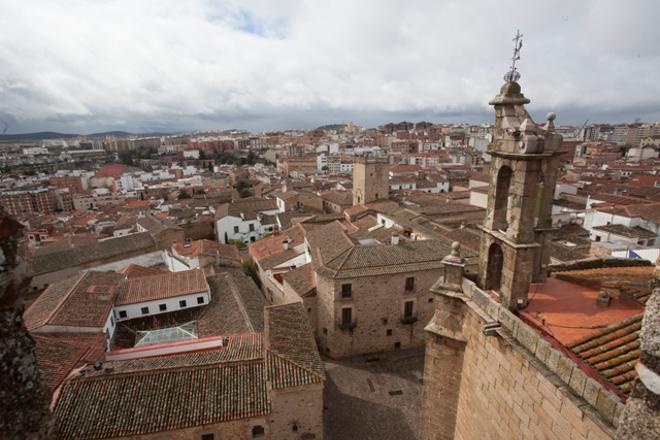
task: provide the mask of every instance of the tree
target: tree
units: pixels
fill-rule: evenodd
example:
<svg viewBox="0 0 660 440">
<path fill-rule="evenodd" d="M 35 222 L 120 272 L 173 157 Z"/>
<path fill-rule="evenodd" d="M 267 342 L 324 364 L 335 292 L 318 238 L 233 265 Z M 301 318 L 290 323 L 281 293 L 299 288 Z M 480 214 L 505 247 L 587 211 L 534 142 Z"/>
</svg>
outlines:
<svg viewBox="0 0 660 440">
<path fill-rule="evenodd" d="M 190 197 L 186 190 L 182 189 L 178 192 L 177 197 L 177 199 L 180 200 L 187 199 Z"/>
<path fill-rule="evenodd" d="M 249 258 L 243 262 L 243 270 L 246 275 L 250 276 L 258 287 L 261 288 L 261 281 L 259 277 L 256 265 L 252 259 Z"/>
</svg>

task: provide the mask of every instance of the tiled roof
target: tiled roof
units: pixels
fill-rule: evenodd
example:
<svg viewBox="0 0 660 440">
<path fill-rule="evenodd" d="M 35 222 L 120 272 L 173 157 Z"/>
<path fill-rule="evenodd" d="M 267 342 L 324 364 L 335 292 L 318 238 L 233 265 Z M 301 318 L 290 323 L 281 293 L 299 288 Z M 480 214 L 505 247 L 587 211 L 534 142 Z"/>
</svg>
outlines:
<svg viewBox="0 0 660 440">
<path fill-rule="evenodd" d="M 116 373 L 124 373 L 197 366 L 198 367 L 220 363 L 254 360 L 263 358 L 263 335 L 259 333 L 245 333 L 228 336 L 224 346 L 218 349 L 206 350 L 194 352 L 117 361 L 112 361 L 103 363 L 104 368 L 109 368 Z M 107 374 L 102 370 L 97 372 L 92 370 L 85 375 L 102 375 Z"/>
<path fill-rule="evenodd" d="M 138 435 L 173 430 L 265 415 L 270 412 L 265 376 L 266 370 L 263 360 L 235 363 L 222 363 L 205 366 L 193 366 L 171 369 L 156 369 L 141 373 L 124 373 L 75 378 L 65 385 L 55 408 L 55 425 L 56 437 L 64 439 L 99 439 Z"/>
<path fill-rule="evenodd" d="M 321 198 L 331 203 L 342 206 L 348 206 L 352 205 L 353 199 L 352 193 L 348 191 L 338 191 L 334 190 L 336 191 L 331 191 L 321 194 Z"/>
<path fill-rule="evenodd" d="M 37 365 L 51 392 L 55 390 L 66 377 L 74 368 L 103 359 L 105 348 L 106 334 L 100 333 L 34 333 L 30 336 L 35 340 Z"/>
<path fill-rule="evenodd" d="M 41 253 L 38 250 L 33 257 L 31 266 L 33 271 L 36 275 L 47 273 L 71 267 L 83 265 L 101 260 L 106 260 L 114 258 L 118 258 L 141 251 L 147 252 L 155 247 L 155 243 L 152 237 L 148 232 L 143 232 L 110 239 L 97 242 L 89 245 L 79 246 L 55 252 Z"/>
<path fill-rule="evenodd" d="M 121 283 L 119 287 L 119 293 L 116 302 L 117 305 L 122 305 L 155 300 L 190 294 L 205 292 L 209 290 L 204 273 L 203 269 L 195 269 L 191 270 L 176 272 L 153 276 L 129 279 Z"/>
<path fill-rule="evenodd" d="M 637 267 L 608 267 L 578 270 L 571 270 L 553 273 L 552 276 L 562 280 L 568 281 L 591 287 L 595 289 L 610 291 L 615 291 L 627 296 L 633 298 L 641 304 L 645 304 L 647 299 L 650 297 L 651 291 L 648 283 L 651 278 L 654 269 L 653 266 L 639 266 Z"/>
<path fill-rule="evenodd" d="M 265 333 L 268 337 L 265 347 L 273 354 L 286 359 L 295 365 L 306 370 L 309 375 L 308 380 L 320 381 L 324 379 L 324 368 L 313 335 L 305 309 L 301 302 L 271 306 L 265 308 Z M 275 387 L 282 387 L 287 386 L 284 376 L 273 378 Z M 289 367 L 283 371 L 292 371 Z"/>
<path fill-rule="evenodd" d="M 24 320 L 29 331 L 45 325 L 56 325 L 78 327 L 88 327 L 99 328 L 103 327 L 113 306 L 118 284 L 124 279 L 124 275 L 108 272 L 85 271 L 77 277 L 73 277 L 48 287 L 24 314 Z"/>
<path fill-rule="evenodd" d="M 216 209 L 215 218 L 217 220 L 227 216 L 240 217 L 242 213 L 245 219 L 255 219 L 260 212 L 269 211 L 277 209 L 277 203 L 276 199 L 265 199 L 253 198 L 222 204 Z"/>
<path fill-rule="evenodd" d="M 312 263 L 307 263 L 292 270 L 284 274 L 283 277 L 284 281 L 291 286 L 296 293 L 301 297 L 305 296 L 315 290 L 316 284 L 314 277 L 314 269 Z"/>
<path fill-rule="evenodd" d="M 402 242 L 398 245 L 355 246 L 341 253 L 317 270 L 320 275 L 336 278 L 346 278 L 407 272 L 411 271 L 437 269 L 442 267 L 441 260 L 451 252 L 451 241 L 424 240 L 422 241 L 414 241 Z M 472 253 L 462 249 L 461 253 Z"/>
<path fill-rule="evenodd" d="M 624 236 L 632 238 L 652 238 L 657 235 L 651 231 L 638 226 L 633 227 L 629 227 L 621 224 L 610 224 L 608 225 L 604 225 L 593 227 L 593 229 L 600 230 L 618 235 Z"/>
<path fill-rule="evenodd" d="M 116 272 L 126 275 L 129 279 L 133 278 L 137 278 L 164 274 L 169 272 L 167 270 L 150 267 L 147 267 L 136 264 L 131 264 Z"/>
<path fill-rule="evenodd" d="M 181 244 L 175 244 L 173 247 L 179 255 L 186 256 L 206 256 L 215 257 L 218 252 L 223 258 L 233 260 L 240 261 L 240 256 L 237 246 L 225 244 L 206 239 L 201 240 L 195 240 L 190 242 L 189 245 Z"/>
<path fill-rule="evenodd" d="M 174 355 L 105 363 L 101 371 L 89 370 L 71 379 L 64 386 L 54 411 L 56 437 L 63 439 L 101 439 L 149 434 L 267 415 L 271 410 L 268 384 L 277 389 L 317 384 L 324 382 L 323 367 L 302 303 L 267 307 L 265 313 L 267 341 L 260 332 L 228 337 L 226 346 L 217 349 Z"/>
<path fill-rule="evenodd" d="M 568 346 L 578 356 L 596 370 L 613 385 L 617 387 L 626 394 L 630 392 L 637 376 L 634 368 L 640 356 L 640 348 L 639 334 L 643 313 L 631 317 L 587 337 L 583 338 Z"/>
<path fill-rule="evenodd" d="M 208 278 L 208 282 L 211 289 L 211 302 L 202 309 L 197 319 L 198 337 L 219 336 L 231 334 L 259 331 L 263 330 L 263 309 L 268 303 L 267 299 L 250 278 L 239 270 L 218 274 Z"/>
</svg>

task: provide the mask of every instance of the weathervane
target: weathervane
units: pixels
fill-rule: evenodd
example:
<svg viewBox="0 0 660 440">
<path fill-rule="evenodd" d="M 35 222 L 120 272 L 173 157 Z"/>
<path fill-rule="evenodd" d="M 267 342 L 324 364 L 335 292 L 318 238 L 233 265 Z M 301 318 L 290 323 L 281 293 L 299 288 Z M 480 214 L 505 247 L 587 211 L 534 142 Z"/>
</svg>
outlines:
<svg viewBox="0 0 660 440">
<path fill-rule="evenodd" d="M 511 57 L 512 63 L 510 69 L 504 76 L 504 80 L 507 82 L 514 82 L 519 80 L 520 74 L 517 70 L 516 61 L 520 59 L 520 51 L 522 47 L 522 38 L 523 36 L 518 29 L 516 34 L 512 41 L 514 41 L 514 49 L 512 59 Z"/>
</svg>

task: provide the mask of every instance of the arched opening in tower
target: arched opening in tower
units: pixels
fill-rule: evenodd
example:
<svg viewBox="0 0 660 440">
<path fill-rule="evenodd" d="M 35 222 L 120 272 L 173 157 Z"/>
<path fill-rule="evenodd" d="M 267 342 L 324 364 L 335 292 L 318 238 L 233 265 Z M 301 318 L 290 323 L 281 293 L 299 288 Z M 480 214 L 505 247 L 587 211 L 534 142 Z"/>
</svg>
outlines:
<svg viewBox="0 0 660 440">
<path fill-rule="evenodd" d="M 495 193 L 495 200 L 493 222 L 493 229 L 505 231 L 508 229 L 509 192 L 511 181 L 512 172 L 511 168 L 505 165 L 501 167 L 498 172 Z"/>
<path fill-rule="evenodd" d="M 485 290 L 494 290 L 499 291 L 501 286 L 501 281 L 504 258 L 502 248 L 496 243 L 492 243 L 489 248 L 488 253 L 488 259 Z"/>
</svg>

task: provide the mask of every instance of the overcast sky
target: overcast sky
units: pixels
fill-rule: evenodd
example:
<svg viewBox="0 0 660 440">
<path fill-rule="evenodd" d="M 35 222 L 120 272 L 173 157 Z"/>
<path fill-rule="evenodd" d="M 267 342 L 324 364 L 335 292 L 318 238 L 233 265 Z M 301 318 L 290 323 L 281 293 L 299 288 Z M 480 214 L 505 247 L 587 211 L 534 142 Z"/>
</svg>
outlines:
<svg viewBox="0 0 660 440">
<path fill-rule="evenodd" d="M 225 1 L 205 0 L 112 0 L 66 1 L 0 0 L 0 119 L 9 125 L 7 133 L 48 130 L 82 133 L 110 130 L 145 131 L 244 128 L 257 131 L 290 128 L 310 128 L 325 124 L 350 121 L 370 127 L 392 121 L 483 122 L 495 119 L 486 102 L 497 93 L 511 56 L 513 35 L 518 27 L 525 37 L 519 66 L 523 91 L 532 101 L 529 109 L 539 121 L 548 110 L 557 111 L 559 123 L 648 121 L 660 120 L 660 0 L 498 1 L 278 0 Z"/>
</svg>

